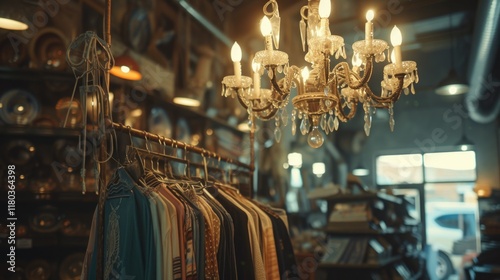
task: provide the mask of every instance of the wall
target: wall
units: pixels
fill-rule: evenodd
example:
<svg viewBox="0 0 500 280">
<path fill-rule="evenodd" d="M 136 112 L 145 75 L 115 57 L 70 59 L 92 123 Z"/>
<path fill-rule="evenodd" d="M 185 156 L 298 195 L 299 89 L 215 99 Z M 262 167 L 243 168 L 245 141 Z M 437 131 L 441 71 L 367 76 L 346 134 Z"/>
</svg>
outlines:
<svg viewBox="0 0 500 280">
<path fill-rule="evenodd" d="M 478 178 L 477 185 L 485 187 L 500 188 L 499 168 L 499 142 L 497 130 L 499 125 L 498 121 L 487 124 L 478 124 L 469 119 L 461 103 L 456 103 L 446 107 L 441 107 L 401 110 L 395 114 L 396 125 L 395 130 L 392 134 L 386 121 L 374 121 L 371 131 L 359 159 L 371 170 L 371 174 L 363 179 L 370 187 L 375 185 L 374 163 L 376 156 L 383 153 L 429 152 L 437 151 L 456 144 L 461 138 L 463 123 L 466 135 L 475 145 Z"/>
</svg>

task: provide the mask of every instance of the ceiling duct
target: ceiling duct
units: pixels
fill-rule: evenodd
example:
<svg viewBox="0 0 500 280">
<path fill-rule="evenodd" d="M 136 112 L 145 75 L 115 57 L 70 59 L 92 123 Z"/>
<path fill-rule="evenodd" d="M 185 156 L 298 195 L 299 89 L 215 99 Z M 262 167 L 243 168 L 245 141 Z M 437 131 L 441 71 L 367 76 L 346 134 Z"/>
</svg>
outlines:
<svg viewBox="0 0 500 280">
<path fill-rule="evenodd" d="M 495 92 L 495 86 L 496 84 L 493 80 L 493 68 L 496 55 L 500 39 L 500 32 L 498 32 L 500 17 L 500 0 L 480 0 L 477 16 L 473 40 L 474 44 L 472 50 L 469 62 L 470 67 L 469 78 L 470 90 L 465 100 L 471 119 L 480 123 L 487 123 L 493 121 L 498 115 L 500 111 L 500 102 L 499 93 Z"/>
</svg>

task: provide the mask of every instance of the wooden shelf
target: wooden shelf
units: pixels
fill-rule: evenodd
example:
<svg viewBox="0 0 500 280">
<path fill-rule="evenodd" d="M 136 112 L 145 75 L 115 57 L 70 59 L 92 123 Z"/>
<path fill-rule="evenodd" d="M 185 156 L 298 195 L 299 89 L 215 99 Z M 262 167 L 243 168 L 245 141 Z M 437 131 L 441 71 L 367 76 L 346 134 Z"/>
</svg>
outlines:
<svg viewBox="0 0 500 280">
<path fill-rule="evenodd" d="M 402 199 L 394 196 L 379 192 L 375 193 L 369 192 L 364 193 L 355 195 L 347 194 L 338 194 L 327 196 L 321 198 L 317 198 L 317 199 L 326 200 L 330 202 L 345 202 L 362 201 L 379 199 L 390 202 L 398 204 L 402 204 Z"/>
<path fill-rule="evenodd" d="M 19 81 L 23 82 L 30 81 L 41 81 L 45 80 L 58 81 L 75 82 L 76 78 L 74 77 L 73 73 L 66 71 L 43 70 L 37 69 L 10 68 L 6 67 L 0 67 L 0 79 L 9 80 Z"/>
<path fill-rule="evenodd" d="M 35 136 L 58 137 L 78 137 L 81 133 L 81 129 L 73 128 L 49 127 L 44 127 L 22 126 L 0 126 L 0 135 L 31 136 Z"/>
<path fill-rule="evenodd" d="M 93 192 L 88 192 L 85 194 L 80 193 L 82 192 L 75 191 L 61 192 L 63 191 L 44 193 L 37 193 L 26 191 L 16 191 L 16 201 L 20 203 L 23 202 L 46 201 L 69 202 L 73 203 L 76 202 L 88 202 L 97 203 L 99 197 Z M 6 194 L 4 197 L 7 198 Z"/>
<path fill-rule="evenodd" d="M 335 225 L 330 225 L 323 228 L 322 230 L 328 233 L 338 234 L 361 235 L 384 235 L 403 234 L 413 232 L 413 228 L 407 226 L 399 228 L 388 228 L 384 230 L 380 230 L 368 228 L 362 229 L 361 228 L 357 229 L 353 229 L 349 227 L 335 227 Z"/>
<path fill-rule="evenodd" d="M 403 258 L 400 256 L 392 256 L 394 257 L 389 257 L 377 263 L 364 263 L 360 264 L 338 263 L 321 263 L 320 262 L 319 267 L 330 269 L 378 269 L 384 267 L 393 263 L 401 260 Z"/>
</svg>

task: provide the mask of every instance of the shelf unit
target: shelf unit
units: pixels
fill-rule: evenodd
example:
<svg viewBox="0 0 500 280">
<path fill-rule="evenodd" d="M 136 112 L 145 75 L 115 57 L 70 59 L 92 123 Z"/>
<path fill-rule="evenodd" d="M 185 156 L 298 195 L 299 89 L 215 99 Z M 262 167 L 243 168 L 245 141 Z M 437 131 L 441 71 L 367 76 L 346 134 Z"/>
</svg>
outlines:
<svg viewBox="0 0 500 280">
<path fill-rule="evenodd" d="M 406 220 L 407 214 L 404 209 L 407 202 L 403 198 L 380 192 L 365 192 L 357 195 L 345 194 L 339 194 L 318 198 L 328 202 L 327 225 L 321 230 L 327 234 L 328 242 L 325 249 L 325 254 L 319 266 L 320 271 L 316 279 L 350 278 L 357 279 L 419 279 L 423 270 L 423 261 L 420 256 L 421 240 L 418 235 L 419 224 Z"/>
</svg>

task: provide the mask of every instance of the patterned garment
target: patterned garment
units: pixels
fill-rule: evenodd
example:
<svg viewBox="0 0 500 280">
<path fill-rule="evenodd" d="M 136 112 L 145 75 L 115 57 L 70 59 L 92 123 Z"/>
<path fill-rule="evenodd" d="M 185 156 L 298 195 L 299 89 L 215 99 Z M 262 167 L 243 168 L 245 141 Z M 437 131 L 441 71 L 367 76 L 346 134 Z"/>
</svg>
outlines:
<svg viewBox="0 0 500 280">
<path fill-rule="evenodd" d="M 151 216 L 148 199 L 140 192 L 133 180 L 124 168 L 120 168 L 115 173 L 107 188 L 107 197 L 104 208 L 105 227 L 104 232 L 104 279 L 114 280 L 115 279 L 155 279 L 156 275 L 156 254 Z M 95 244 L 90 262 L 89 268 L 88 279 L 96 279 L 97 253 L 97 244 Z"/>
</svg>

